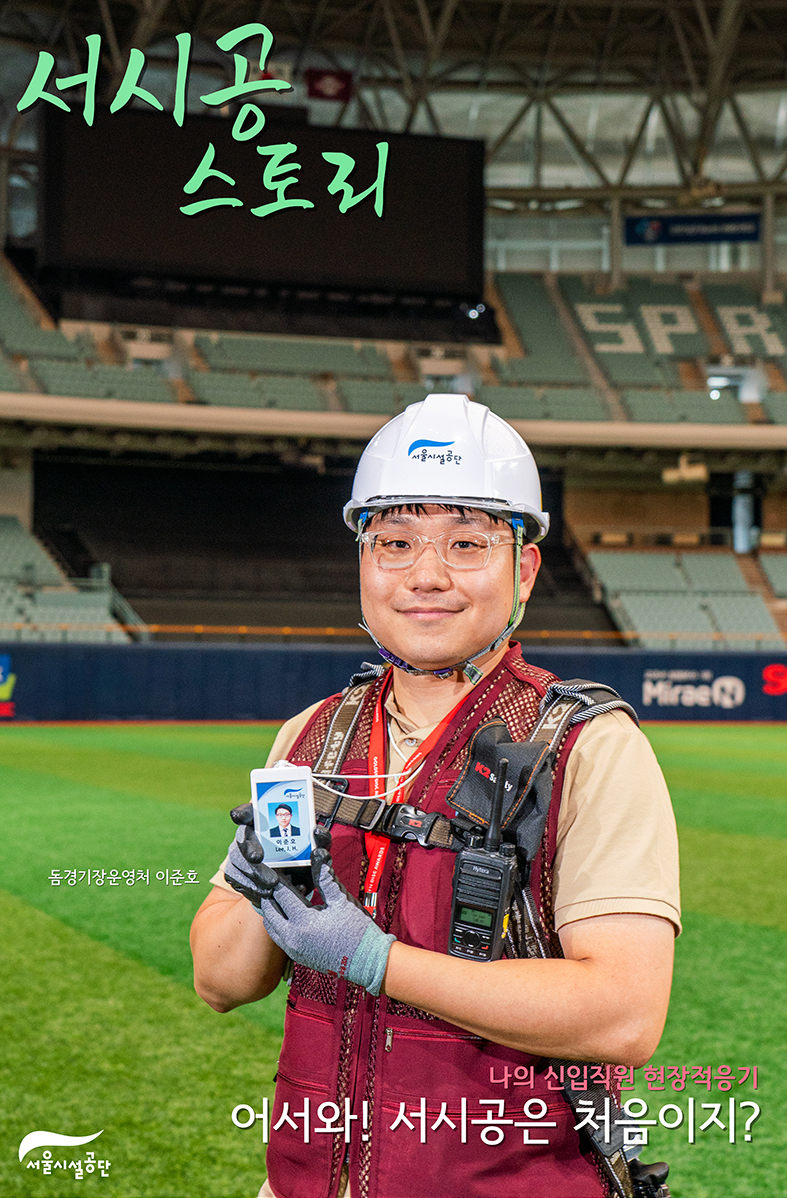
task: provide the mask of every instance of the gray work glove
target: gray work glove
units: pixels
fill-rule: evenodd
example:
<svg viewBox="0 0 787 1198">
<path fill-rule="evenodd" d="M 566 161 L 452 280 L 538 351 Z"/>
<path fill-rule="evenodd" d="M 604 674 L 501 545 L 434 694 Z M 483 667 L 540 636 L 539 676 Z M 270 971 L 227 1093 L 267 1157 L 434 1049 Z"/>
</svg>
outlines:
<svg viewBox="0 0 787 1198">
<path fill-rule="evenodd" d="M 253 806 L 249 803 L 232 810 L 230 814 L 234 822 L 239 825 L 235 838 L 230 844 L 224 871 L 225 878 L 230 885 L 259 909 L 263 900 L 270 899 L 279 881 L 276 872 L 263 864 L 264 851 L 253 829 Z"/>
<path fill-rule="evenodd" d="M 225 876 L 232 886 L 246 897 L 260 910 L 267 932 L 291 960 L 319 971 L 346 979 L 379 996 L 390 948 L 396 937 L 382 932 L 356 899 L 349 895 L 334 874 L 330 853 L 331 833 L 319 828 L 315 832 L 316 847 L 311 854 L 311 872 L 314 889 L 311 899 L 323 899 L 316 907 L 278 871 L 264 865 L 262 847 L 246 822 L 246 810 L 240 807 L 231 813 L 234 820 L 242 824 L 231 846 Z"/>
<path fill-rule="evenodd" d="M 270 899 L 262 901 L 261 912 L 267 932 L 292 960 L 321 972 L 344 978 L 364 988 L 374 995 L 379 995 L 391 946 L 396 939 L 393 935 L 383 933 L 359 903 L 348 893 L 335 876 L 329 852 L 330 834 L 317 832 L 317 836 L 324 841 L 312 854 L 312 874 L 324 901 L 322 906 L 310 906 L 298 891 L 281 883 Z"/>
</svg>

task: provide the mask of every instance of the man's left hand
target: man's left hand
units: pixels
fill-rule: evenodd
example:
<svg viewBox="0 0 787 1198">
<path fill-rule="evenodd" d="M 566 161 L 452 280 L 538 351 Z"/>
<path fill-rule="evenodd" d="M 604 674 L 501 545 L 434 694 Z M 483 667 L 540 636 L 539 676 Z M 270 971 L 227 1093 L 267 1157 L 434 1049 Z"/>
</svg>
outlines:
<svg viewBox="0 0 787 1198">
<path fill-rule="evenodd" d="M 324 906 L 313 906 L 296 890 L 279 878 L 270 898 L 262 898 L 260 909 L 267 932 L 291 959 L 302 965 L 349 980 L 376 995 L 380 993 L 391 945 L 396 940 L 393 935 L 383 933 L 355 899 L 350 896 L 336 878 L 328 850 L 330 839 L 324 832 L 319 835 L 318 847 L 312 855 L 312 872 L 324 901 Z"/>
</svg>

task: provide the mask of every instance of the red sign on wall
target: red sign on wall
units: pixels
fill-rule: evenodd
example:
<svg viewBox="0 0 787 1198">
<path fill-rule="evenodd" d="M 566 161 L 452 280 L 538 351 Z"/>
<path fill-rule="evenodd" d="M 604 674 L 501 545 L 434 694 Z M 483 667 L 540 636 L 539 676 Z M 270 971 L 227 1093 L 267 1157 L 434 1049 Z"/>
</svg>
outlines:
<svg viewBox="0 0 787 1198">
<path fill-rule="evenodd" d="M 787 694 L 787 665 L 780 663 L 773 663 L 764 667 L 762 674 L 764 684 L 762 689 L 764 694 L 776 696 Z"/>
</svg>

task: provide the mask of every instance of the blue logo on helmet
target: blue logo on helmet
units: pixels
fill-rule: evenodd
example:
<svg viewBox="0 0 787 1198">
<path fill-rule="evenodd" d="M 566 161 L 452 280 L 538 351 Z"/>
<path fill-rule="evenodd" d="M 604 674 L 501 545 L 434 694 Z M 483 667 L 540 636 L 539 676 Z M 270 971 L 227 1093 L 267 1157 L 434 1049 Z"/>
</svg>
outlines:
<svg viewBox="0 0 787 1198">
<path fill-rule="evenodd" d="M 450 446 L 454 444 L 454 441 L 448 442 L 440 442 L 429 440 L 417 440 L 411 444 L 408 450 L 408 456 L 418 449 L 428 447 L 440 448 Z"/>
</svg>

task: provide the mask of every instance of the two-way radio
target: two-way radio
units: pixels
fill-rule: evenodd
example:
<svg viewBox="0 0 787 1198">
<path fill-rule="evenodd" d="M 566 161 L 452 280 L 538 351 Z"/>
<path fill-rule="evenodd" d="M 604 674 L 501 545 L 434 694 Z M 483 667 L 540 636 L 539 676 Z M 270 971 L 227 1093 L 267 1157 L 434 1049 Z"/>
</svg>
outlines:
<svg viewBox="0 0 787 1198">
<path fill-rule="evenodd" d="M 490 961 L 502 956 L 517 871 L 516 848 L 513 843 L 501 842 L 501 823 L 508 759 L 499 760 L 486 838 L 480 833 L 471 835 L 469 845 L 458 853 L 454 869 L 452 908 L 448 949 L 449 954 L 471 960 Z"/>
</svg>

